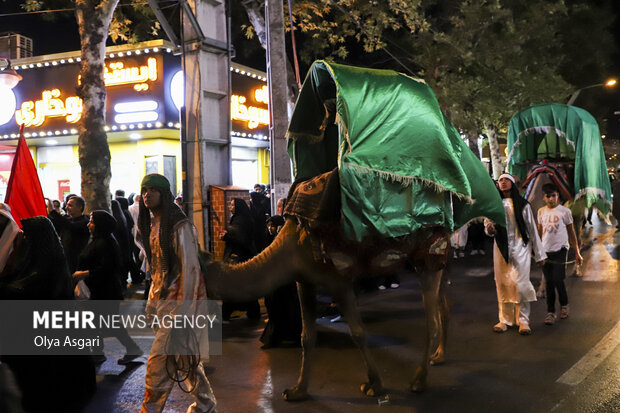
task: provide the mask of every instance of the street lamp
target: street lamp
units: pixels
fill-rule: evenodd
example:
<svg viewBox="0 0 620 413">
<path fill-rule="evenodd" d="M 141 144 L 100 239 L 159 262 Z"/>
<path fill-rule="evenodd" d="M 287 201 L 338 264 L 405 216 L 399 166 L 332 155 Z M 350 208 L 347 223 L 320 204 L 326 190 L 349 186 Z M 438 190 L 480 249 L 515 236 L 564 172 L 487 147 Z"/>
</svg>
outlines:
<svg viewBox="0 0 620 413">
<path fill-rule="evenodd" d="M 0 58 L 0 125 L 4 125 L 12 119 L 16 108 L 16 99 L 12 90 L 23 78 L 11 68 L 10 60 L 5 58 Z"/>
<path fill-rule="evenodd" d="M 0 58 L 0 81 L 0 86 L 5 86 L 11 89 L 15 87 L 22 79 L 20 75 L 11 68 L 11 64 L 9 59 L 5 58 Z M 5 65 L 5 67 L 1 67 Z M 3 61 L 5 62 L 1 63 Z"/>
<path fill-rule="evenodd" d="M 582 90 L 603 86 L 606 87 L 613 87 L 617 84 L 617 80 L 612 78 L 608 80 L 604 83 L 596 84 L 584 87 L 576 90 L 571 96 L 568 102 L 567 101 L 567 105 L 572 105 L 575 101 L 579 95 Z"/>
</svg>

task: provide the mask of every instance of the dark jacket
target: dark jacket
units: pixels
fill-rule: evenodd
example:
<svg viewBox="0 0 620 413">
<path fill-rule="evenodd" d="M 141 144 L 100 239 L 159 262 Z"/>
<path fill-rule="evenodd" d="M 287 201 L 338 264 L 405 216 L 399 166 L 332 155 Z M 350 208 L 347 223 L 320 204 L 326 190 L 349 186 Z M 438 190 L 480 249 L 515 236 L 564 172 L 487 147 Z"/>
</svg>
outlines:
<svg viewBox="0 0 620 413">
<path fill-rule="evenodd" d="M 49 213 L 49 218 L 58 232 L 61 240 L 70 273 L 72 273 L 77 269 L 78 257 L 88 242 L 89 238 L 89 232 L 87 226 L 90 217 L 83 215 L 73 218 L 67 215 L 64 216 L 53 210 Z"/>
<path fill-rule="evenodd" d="M 95 368 L 89 355 L 46 355 L 33 356 L 0 355 L 1 361 L 10 367 L 22 392 L 22 404 L 25 410 L 32 413 L 63 412 L 84 411 L 84 405 L 96 389 L 96 379 Z M 73 285 L 58 236 L 51 222 L 45 217 L 34 217 L 21 220 L 24 237 L 16 252 L 18 256 L 11 268 L 5 268 L 0 279 L 0 299 L 25 300 L 73 300 Z"/>
<path fill-rule="evenodd" d="M 268 233 L 266 223 L 266 221 L 269 215 L 269 210 L 265 206 L 265 202 L 269 201 L 267 197 L 263 194 L 258 192 L 253 192 L 249 194 L 251 195 L 250 211 L 253 223 L 253 236 L 254 242 L 257 252 L 261 251 L 269 245 L 268 238 Z"/>
<path fill-rule="evenodd" d="M 69 272 L 63 251 L 57 235 L 50 221 L 44 217 L 35 217 L 21 220 L 24 237 L 14 253 L 17 258 L 0 273 L 0 299 L 15 300 L 73 300 L 73 288 L 71 276 Z"/>
<path fill-rule="evenodd" d="M 248 207 L 245 201 L 239 198 L 234 198 L 235 206 L 235 211 L 230 220 L 226 233 L 222 239 L 226 244 L 224 255 L 224 261 L 241 262 L 248 260 L 255 255 L 255 248 L 253 240 L 253 221 Z"/>
<path fill-rule="evenodd" d="M 89 276 L 84 280 L 91 291 L 91 300 L 117 300 L 122 299 L 120 280 L 121 263 L 120 250 L 119 246 L 113 235 L 114 228 L 116 227 L 116 221 L 112 215 L 105 211 L 100 210 L 92 213 L 95 229 L 93 234 L 89 243 L 79 256 L 78 270 L 89 270 Z"/>
</svg>

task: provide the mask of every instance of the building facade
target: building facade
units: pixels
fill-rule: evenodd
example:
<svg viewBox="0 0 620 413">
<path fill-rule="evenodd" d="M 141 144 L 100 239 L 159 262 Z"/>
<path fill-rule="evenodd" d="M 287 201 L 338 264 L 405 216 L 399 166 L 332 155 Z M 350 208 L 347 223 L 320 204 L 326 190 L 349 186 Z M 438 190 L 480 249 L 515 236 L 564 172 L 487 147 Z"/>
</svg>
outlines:
<svg viewBox="0 0 620 413">
<path fill-rule="evenodd" d="M 166 41 L 158 40 L 131 45 L 107 47 L 104 77 L 107 91 L 106 128 L 111 155 L 111 176 L 110 190 L 122 189 L 129 193 L 139 191 L 139 184 L 144 174 L 161 173 L 169 179 L 176 194 L 181 190 L 180 107 L 183 103 L 183 76 L 181 68 L 181 58 Z M 78 161 L 77 127 L 82 111 L 82 100 L 76 96 L 76 88 L 80 82 L 80 52 L 65 53 L 13 60 L 11 65 L 23 79 L 13 90 L 0 89 L 0 199 L 4 199 L 15 146 L 18 138 L 20 125 L 24 125 L 24 135 L 33 154 L 45 196 L 56 200 L 69 193 L 80 193 L 80 169 Z M 256 182 L 268 183 L 268 124 L 269 120 L 266 75 L 261 72 L 234 64 L 231 68 L 231 131 L 233 184 L 248 189 Z"/>
</svg>

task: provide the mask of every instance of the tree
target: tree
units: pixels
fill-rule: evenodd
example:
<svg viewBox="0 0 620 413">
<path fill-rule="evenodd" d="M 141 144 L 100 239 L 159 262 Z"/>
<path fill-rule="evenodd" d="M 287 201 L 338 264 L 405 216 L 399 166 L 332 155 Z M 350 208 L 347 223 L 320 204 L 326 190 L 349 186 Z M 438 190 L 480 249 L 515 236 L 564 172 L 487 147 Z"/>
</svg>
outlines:
<svg viewBox="0 0 620 413">
<path fill-rule="evenodd" d="M 520 109 L 537 103 L 562 100 L 573 88 L 559 75 L 559 69 L 564 60 L 562 39 L 558 34 L 560 25 L 566 17 L 566 10 L 562 0 L 555 0 L 533 3 L 505 0 L 472 0 L 456 1 L 448 0 L 436 2 L 435 13 L 429 20 L 431 30 L 420 34 L 414 47 L 424 70 L 422 74 L 435 91 L 442 107 L 455 125 L 470 136 L 476 136 L 483 131 L 487 133 L 492 159 L 493 176 L 497 178 L 503 169 L 499 161 L 499 147 L 496 137 L 498 131 L 506 128 L 510 117 Z"/>
<path fill-rule="evenodd" d="M 374 0 L 304 0 L 294 2 L 292 12 L 297 42 L 302 46 L 298 48 L 302 62 L 307 65 L 318 58 L 332 60 L 349 60 L 349 64 L 356 64 L 351 59 L 350 50 L 358 45 L 362 48 L 358 54 L 370 54 L 382 50 L 385 46 L 384 35 L 388 32 L 402 31 L 409 33 L 425 25 L 417 10 L 420 0 L 392 0 L 387 2 Z M 257 37 L 262 47 L 266 50 L 266 32 L 264 14 L 265 0 L 242 0 L 241 3 L 246 12 L 250 24 L 242 27 L 247 38 Z M 289 60 L 288 70 L 289 88 L 289 102 L 294 105 L 297 94 L 297 87 L 294 81 L 295 76 Z M 291 25 L 288 16 L 288 4 L 285 4 L 286 31 L 290 33 Z"/>
<path fill-rule="evenodd" d="M 394 69 L 423 77 L 432 87 L 449 119 L 466 135 L 471 147 L 475 147 L 480 133 L 485 132 L 489 138 L 496 177 L 501 171 L 496 134 L 505 131 L 510 117 L 523 107 L 547 101 L 563 101 L 575 87 L 570 85 L 586 72 L 604 69 L 613 50 L 608 29 L 613 20 L 613 14 L 609 12 L 609 0 L 546 0 L 539 2 L 525 2 L 521 0 L 413 0 L 391 1 L 353 0 L 319 0 L 315 1 L 296 1 L 292 9 L 301 51 L 301 59 L 307 63 L 318 57 L 345 61 L 346 63 Z M 578 39 L 589 52 L 587 60 L 572 46 Z M 606 45 L 609 52 L 598 52 L 597 44 Z M 264 4 L 259 0 L 246 0 L 246 3 Z M 255 30 L 249 26 L 245 31 L 251 36 Z M 579 70 L 570 72 L 576 66 Z"/>
<path fill-rule="evenodd" d="M 81 58 L 80 84 L 77 89 L 78 96 L 83 100 L 83 111 L 79 126 L 78 149 L 81 172 L 81 194 L 86 201 L 87 211 L 99 209 L 110 210 L 110 193 L 109 184 L 111 176 L 110 154 L 105 127 L 106 88 L 104 82 L 104 65 L 106 41 L 110 33 L 113 39 L 129 40 L 132 35 L 131 26 L 132 21 L 123 13 L 113 14 L 120 0 L 50 0 L 46 1 L 34 0 L 25 0 L 22 6 L 26 11 L 32 11 L 75 7 L 75 14 L 79 29 L 81 46 Z M 136 13 L 148 14 L 148 10 L 140 4 L 136 4 Z M 140 18 L 136 33 L 144 29 L 145 18 Z"/>
</svg>

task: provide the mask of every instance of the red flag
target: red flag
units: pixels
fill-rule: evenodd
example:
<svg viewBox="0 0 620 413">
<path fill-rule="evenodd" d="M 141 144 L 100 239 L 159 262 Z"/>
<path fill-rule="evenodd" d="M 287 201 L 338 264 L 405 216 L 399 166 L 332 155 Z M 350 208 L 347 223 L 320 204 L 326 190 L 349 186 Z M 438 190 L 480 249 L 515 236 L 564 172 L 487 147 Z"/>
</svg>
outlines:
<svg viewBox="0 0 620 413">
<path fill-rule="evenodd" d="M 36 216 L 47 216 L 47 210 L 40 183 L 34 162 L 23 135 L 23 124 L 20 130 L 20 136 L 12 166 L 6 194 L 4 202 L 10 206 L 12 215 L 16 222 L 21 227 L 20 219 Z"/>
</svg>

